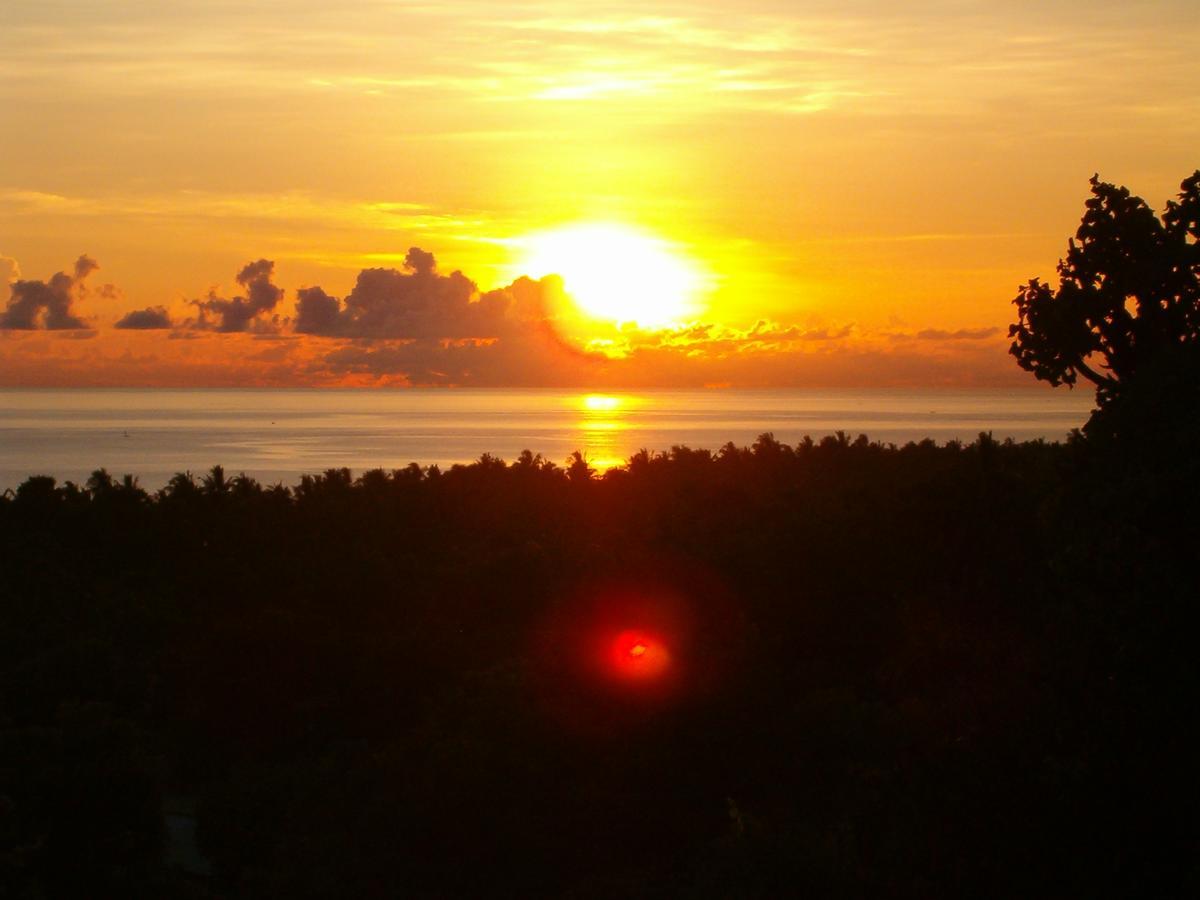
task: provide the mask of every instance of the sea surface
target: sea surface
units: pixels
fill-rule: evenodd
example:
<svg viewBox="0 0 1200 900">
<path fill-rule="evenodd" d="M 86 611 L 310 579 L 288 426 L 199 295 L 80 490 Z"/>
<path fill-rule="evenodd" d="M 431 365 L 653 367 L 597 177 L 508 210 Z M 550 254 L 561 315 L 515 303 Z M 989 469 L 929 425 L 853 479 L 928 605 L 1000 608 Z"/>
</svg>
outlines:
<svg viewBox="0 0 1200 900">
<path fill-rule="evenodd" d="M 1044 389 L 973 391 L 700 390 L 597 394 L 551 390 L 470 390 L 452 389 L 328 390 L 0 389 L 0 490 L 12 488 L 34 473 L 81 482 L 100 466 L 117 476 L 131 472 L 145 488 L 158 489 L 177 471 L 203 472 L 220 463 L 230 475 L 243 472 L 267 483 L 295 483 L 302 474 L 349 466 L 356 474 L 368 469 L 469 462 L 486 452 L 510 461 L 527 448 L 560 464 L 578 449 L 599 469 L 622 463 L 641 448 L 663 452 L 675 445 L 716 449 L 728 442 L 747 446 L 765 431 L 790 444 L 808 435 L 816 439 L 839 430 L 884 442 L 971 440 L 985 430 L 997 438 L 1061 440 L 1086 421 L 1092 404 L 1092 392 Z"/>
</svg>

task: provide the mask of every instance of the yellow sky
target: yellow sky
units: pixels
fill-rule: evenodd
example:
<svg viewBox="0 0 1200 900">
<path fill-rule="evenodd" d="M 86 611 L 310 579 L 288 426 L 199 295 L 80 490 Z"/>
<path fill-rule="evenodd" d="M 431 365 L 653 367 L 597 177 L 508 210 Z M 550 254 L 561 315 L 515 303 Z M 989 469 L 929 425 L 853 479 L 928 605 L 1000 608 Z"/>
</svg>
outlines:
<svg viewBox="0 0 1200 900">
<path fill-rule="evenodd" d="M 75 309 L 96 331 L 88 340 L 10 333 L 0 338 L 0 383 L 71 382 L 108 370 L 114 383 L 219 380 L 248 363 L 245 336 L 116 334 L 110 326 L 128 310 L 163 305 L 178 323 L 196 313 L 187 300 L 238 292 L 235 276 L 251 260 L 272 260 L 282 320 L 294 316 L 296 289 L 315 285 L 344 298 L 361 268 L 402 266 L 409 246 L 432 251 L 443 274 L 459 268 L 485 292 L 510 283 L 522 236 L 576 222 L 620 222 L 654 233 L 703 266 L 709 287 L 697 318 L 745 339 L 758 322 L 841 337 L 821 352 L 839 360 L 793 368 L 815 381 L 889 379 L 885 364 L 851 362 L 925 334 L 916 357 L 942 360 L 900 380 L 965 381 L 983 358 L 1001 372 L 1010 296 L 1028 276 L 1049 276 L 1078 220 L 1091 173 L 1129 186 L 1158 209 L 1200 161 L 1200 17 L 1187 2 L 744 2 L 632 3 L 354 2 L 13 2 L 7 3 L 0 38 L 0 258 L 0 276 L 47 279 L 85 252 L 102 266 L 88 282 L 116 287 L 79 293 Z M 245 378 L 273 384 L 337 379 L 340 372 L 313 365 L 336 337 L 293 339 L 285 322 L 275 343 L 291 346 L 285 367 Z M 691 380 L 771 382 L 788 368 L 742 361 Z M 204 367 L 187 369 L 183 344 L 203 345 Z M 708 354 L 711 335 L 689 345 L 692 358 Z M 689 381 L 673 358 L 662 378 Z M 796 340 L 772 345 L 778 353 L 805 351 Z M 607 380 L 640 380 L 605 369 Z"/>
</svg>

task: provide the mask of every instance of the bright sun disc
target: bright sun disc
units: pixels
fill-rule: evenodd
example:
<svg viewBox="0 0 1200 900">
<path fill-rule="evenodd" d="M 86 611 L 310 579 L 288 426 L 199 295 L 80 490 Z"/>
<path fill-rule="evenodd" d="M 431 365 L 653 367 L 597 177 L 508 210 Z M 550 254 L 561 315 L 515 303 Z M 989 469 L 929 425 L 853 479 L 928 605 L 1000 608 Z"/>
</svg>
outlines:
<svg viewBox="0 0 1200 900">
<path fill-rule="evenodd" d="M 565 290 L 584 314 L 594 319 L 656 327 L 680 323 L 690 318 L 702 280 L 696 268 L 665 241 L 653 235 L 627 226 L 614 224 L 578 224 L 532 235 L 520 241 L 527 253 L 518 265 L 521 272 L 537 279 L 554 273 L 562 277 Z"/>
</svg>

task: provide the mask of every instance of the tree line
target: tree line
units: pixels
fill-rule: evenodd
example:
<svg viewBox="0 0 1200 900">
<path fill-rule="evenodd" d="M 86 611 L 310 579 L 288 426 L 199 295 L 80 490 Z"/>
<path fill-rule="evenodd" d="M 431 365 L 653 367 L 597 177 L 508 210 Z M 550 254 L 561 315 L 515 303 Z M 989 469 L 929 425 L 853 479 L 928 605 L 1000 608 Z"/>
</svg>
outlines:
<svg viewBox="0 0 1200 900">
<path fill-rule="evenodd" d="M 100 471 L 81 486 L 32 477 L 0 502 L 4 573 L 0 586 L 0 870 L 12 896 L 155 892 L 185 896 L 776 896 L 802 889 L 829 895 L 1034 892 L 1050 883 L 1100 893 L 1193 879 L 1189 706 L 1195 699 L 1194 610 L 1195 460 L 1119 469 L 1089 441 L 880 444 L 842 434 L 791 446 L 764 435 L 751 447 L 642 453 L 600 476 L 578 455 L 561 467 L 528 452 L 509 465 L 489 455 L 468 466 L 315 474 L 288 488 L 214 470 L 198 478 L 183 474 L 154 494 Z M 633 593 L 651 607 L 665 597 L 678 677 L 668 692 L 632 694 L 594 683 L 574 663 L 598 604 Z M 170 866 L 162 803 L 171 796 L 196 798 L 199 843 L 212 871 L 203 878 Z"/>
</svg>

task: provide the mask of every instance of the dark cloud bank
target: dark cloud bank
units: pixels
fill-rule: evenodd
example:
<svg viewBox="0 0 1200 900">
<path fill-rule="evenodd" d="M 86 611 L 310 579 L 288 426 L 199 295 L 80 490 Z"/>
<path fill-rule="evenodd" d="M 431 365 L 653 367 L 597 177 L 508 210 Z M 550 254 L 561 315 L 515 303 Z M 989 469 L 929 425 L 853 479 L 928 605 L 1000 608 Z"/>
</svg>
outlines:
<svg viewBox="0 0 1200 900">
<path fill-rule="evenodd" d="M 537 385 L 570 383 L 583 368 L 601 359 L 565 344 L 553 326 L 552 311 L 562 292 L 561 281 L 553 276 L 536 281 L 524 277 L 501 289 L 484 292 L 460 271 L 441 273 L 432 254 L 415 247 L 408 250 L 403 268 L 362 269 L 351 292 L 341 299 L 316 286 L 298 289 L 295 318 L 283 318 L 277 313 L 285 291 L 274 283 L 274 262 L 262 259 L 249 263 L 236 275 L 243 294 L 226 299 L 212 290 L 205 299 L 191 301 L 198 315 L 173 325 L 162 306 L 130 312 L 116 324 L 123 329 L 170 329 L 170 337 L 193 337 L 203 332 L 249 333 L 261 338 L 280 337 L 293 333 L 314 339 L 295 373 L 296 379 L 320 381 L 353 375 L 360 380 L 401 381 L 413 384 Z"/>
<path fill-rule="evenodd" d="M 546 318 L 545 290 L 549 284 L 522 278 L 507 287 L 481 294 L 474 282 L 457 270 L 446 276 L 438 273 L 434 256 L 418 248 L 411 248 L 405 258 L 405 271 L 377 267 L 361 271 L 352 292 L 340 301 L 317 286 L 299 290 L 295 331 L 314 335 L 368 339 L 433 340 L 496 339 L 511 335 L 515 324 Z"/>
<path fill-rule="evenodd" d="M 416 247 L 409 249 L 403 269 L 375 268 L 362 270 L 351 293 L 339 300 L 318 287 L 303 288 L 297 294 L 296 332 L 319 337 L 344 339 L 313 363 L 313 374 L 347 373 L 368 378 L 402 374 L 413 384 L 523 385 L 569 383 L 582 367 L 598 364 L 599 358 L 572 348 L 560 339 L 553 325 L 553 309 L 562 293 L 561 281 L 553 276 L 536 281 L 523 276 L 504 288 L 481 293 L 475 283 L 460 272 L 439 274 L 433 255 Z"/>
<path fill-rule="evenodd" d="M 73 312 L 73 304 L 87 293 L 85 282 L 89 275 L 99 267 L 95 260 L 85 254 L 76 259 L 72 272 L 58 272 L 47 281 L 35 280 L 17 280 L 10 285 L 10 296 L 5 310 L 0 316 L 0 329 L 23 330 L 80 330 L 90 328 L 89 324 Z"/>
</svg>

